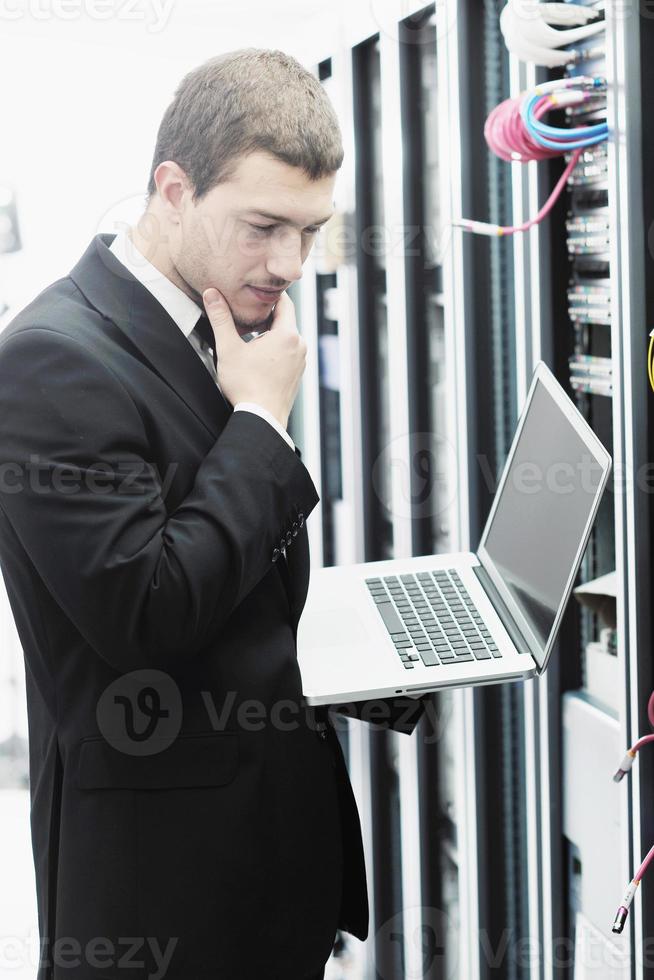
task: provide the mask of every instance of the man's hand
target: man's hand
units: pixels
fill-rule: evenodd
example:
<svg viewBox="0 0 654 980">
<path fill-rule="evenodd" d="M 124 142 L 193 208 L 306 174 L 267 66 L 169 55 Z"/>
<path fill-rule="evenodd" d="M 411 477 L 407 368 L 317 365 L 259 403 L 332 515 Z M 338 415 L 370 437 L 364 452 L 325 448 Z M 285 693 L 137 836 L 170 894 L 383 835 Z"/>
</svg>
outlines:
<svg viewBox="0 0 654 980">
<path fill-rule="evenodd" d="M 214 331 L 218 382 L 226 398 L 233 404 L 242 401 L 254 402 L 269 410 L 285 429 L 305 367 L 307 346 L 297 329 L 294 304 L 286 292 L 282 293 L 274 308 L 270 329 L 249 344 L 243 343 L 237 330 L 228 304 L 220 292 L 212 287 L 204 291 L 203 300 L 208 317 Z"/>
</svg>

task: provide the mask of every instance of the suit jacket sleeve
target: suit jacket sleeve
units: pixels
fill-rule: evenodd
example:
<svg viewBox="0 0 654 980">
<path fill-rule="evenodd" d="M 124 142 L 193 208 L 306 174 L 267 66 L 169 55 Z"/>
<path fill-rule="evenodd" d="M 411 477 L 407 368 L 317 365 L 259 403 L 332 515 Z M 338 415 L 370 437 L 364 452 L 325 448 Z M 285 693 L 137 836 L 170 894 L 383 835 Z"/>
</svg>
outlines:
<svg viewBox="0 0 654 980">
<path fill-rule="evenodd" d="M 426 701 L 430 695 L 415 699 L 407 696 L 403 696 L 387 699 L 374 699 L 357 702 L 352 702 L 330 707 L 335 711 L 340 714 L 366 721 L 379 727 L 388 728 L 406 734 L 411 735 L 424 713 Z M 302 453 L 296 445 L 295 451 L 300 457 Z"/>
<path fill-rule="evenodd" d="M 426 701 L 429 695 L 416 699 L 406 696 L 400 696 L 386 699 L 380 698 L 347 703 L 331 706 L 333 710 L 344 715 L 366 721 L 378 727 L 387 728 L 405 734 L 411 734 L 424 714 Z"/>
<path fill-rule="evenodd" d="M 272 567 L 273 549 L 301 511 L 306 518 L 320 498 L 301 459 L 266 421 L 250 412 L 233 413 L 196 472 L 190 493 L 168 514 L 160 475 L 152 464 L 146 424 L 128 390 L 96 354 L 75 338 L 48 328 L 31 327 L 0 340 L 0 520 L 8 522 L 55 601 L 96 652 L 120 671 L 152 666 L 173 671 L 198 654 L 219 631 L 232 611 Z"/>
</svg>

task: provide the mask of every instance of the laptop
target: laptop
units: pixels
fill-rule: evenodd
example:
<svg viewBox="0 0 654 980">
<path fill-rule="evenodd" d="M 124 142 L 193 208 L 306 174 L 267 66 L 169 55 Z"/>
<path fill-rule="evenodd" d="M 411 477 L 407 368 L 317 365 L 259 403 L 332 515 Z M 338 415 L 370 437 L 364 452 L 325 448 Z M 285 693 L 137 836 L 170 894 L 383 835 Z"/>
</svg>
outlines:
<svg viewBox="0 0 654 980">
<path fill-rule="evenodd" d="M 546 365 L 538 363 L 477 551 L 414 557 L 312 569 L 306 603 L 298 626 L 297 646 L 304 696 L 309 704 L 329 704 L 406 694 L 414 696 L 443 688 L 483 685 L 532 677 L 546 668 L 611 468 L 611 457 Z"/>
</svg>

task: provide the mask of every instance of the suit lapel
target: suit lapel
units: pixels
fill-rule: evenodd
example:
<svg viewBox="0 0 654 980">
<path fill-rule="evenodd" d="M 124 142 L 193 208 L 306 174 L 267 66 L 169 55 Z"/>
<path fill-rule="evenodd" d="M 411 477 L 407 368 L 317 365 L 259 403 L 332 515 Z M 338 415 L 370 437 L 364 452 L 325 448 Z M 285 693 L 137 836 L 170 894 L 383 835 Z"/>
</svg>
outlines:
<svg viewBox="0 0 654 980">
<path fill-rule="evenodd" d="M 70 272 L 70 276 L 92 307 L 115 324 L 209 432 L 215 441 L 218 437 L 233 411 L 220 392 L 210 374 L 185 336 L 164 308 L 148 289 L 138 281 L 109 249 L 115 235 L 107 233 L 96 235 L 78 262 Z M 276 562 L 276 566 L 284 584 L 293 615 L 295 587 L 302 591 L 302 577 L 305 573 L 305 561 L 301 555 L 286 563 Z M 293 545 L 286 551 L 289 556 L 298 548 L 302 535 L 308 548 L 305 525 L 298 533 Z"/>
<path fill-rule="evenodd" d="M 95 235 L 86 251 L 69 275 L 89 302 L 99 313 L 113 321 L 147 360 L 153 368 L 206 427 L 216 440 L 232 412 L 190 343 L 164 308 L 148 289 L 136 279 L 108 248 L 115 236 L 109 234 Z"/>
</svg>

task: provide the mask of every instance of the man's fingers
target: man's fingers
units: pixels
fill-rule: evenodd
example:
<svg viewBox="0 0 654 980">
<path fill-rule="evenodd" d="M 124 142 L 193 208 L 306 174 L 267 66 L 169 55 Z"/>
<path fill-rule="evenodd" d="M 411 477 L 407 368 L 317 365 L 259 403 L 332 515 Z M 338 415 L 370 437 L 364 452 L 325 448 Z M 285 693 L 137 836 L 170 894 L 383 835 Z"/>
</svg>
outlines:
<svg viewBox="0 0 654 980">
<path fill-rule="evenodd" d="M 202 297 L 206 312 L 216 337 L 216 347 L 223 351 L 234 344 L 239 338 L 229 306 L 220 291 L 214 287 L 210 287 L 203 292 Z"/>
<path fill-rule="evenodd" d="M 275 329 L 278 325 L 283 324 L 287 326 L 292 324 L 296 328 L 295 308 L 294 303 L 286 291 L 283 291 L 275 305 L 273 312 L 270 329 Z"/>
</svg>

